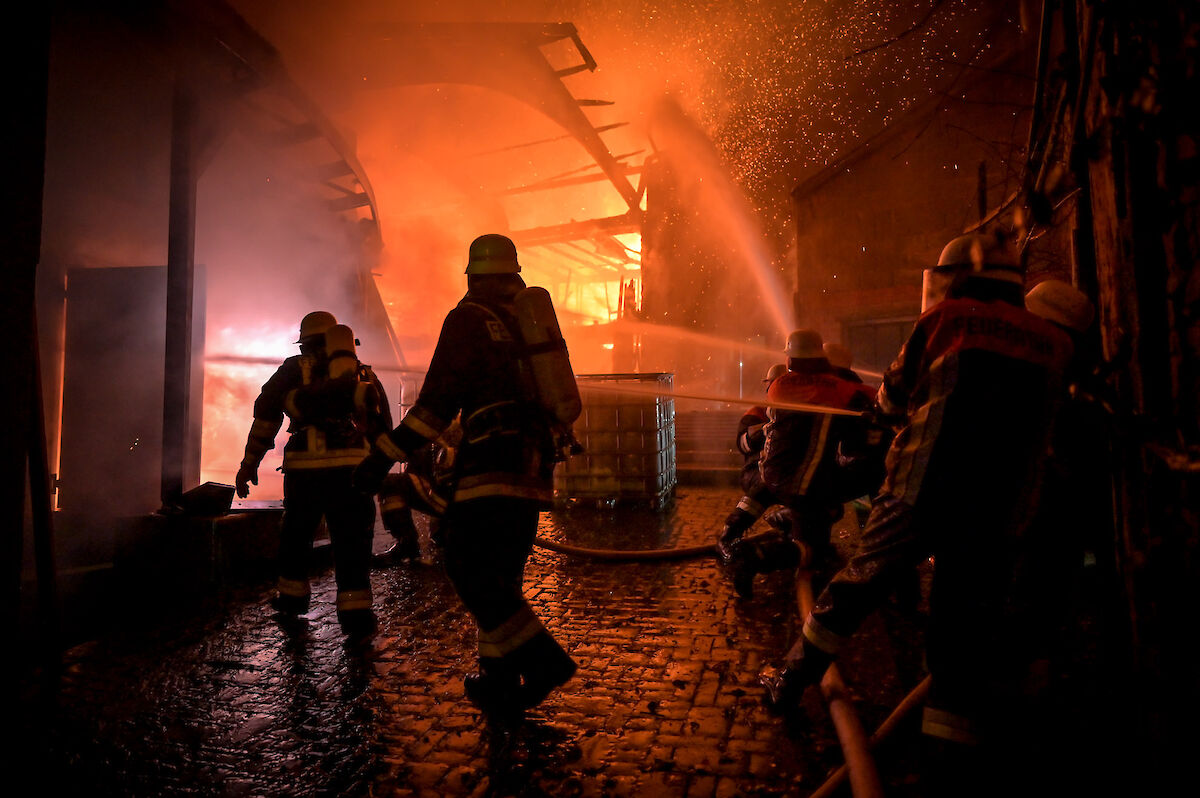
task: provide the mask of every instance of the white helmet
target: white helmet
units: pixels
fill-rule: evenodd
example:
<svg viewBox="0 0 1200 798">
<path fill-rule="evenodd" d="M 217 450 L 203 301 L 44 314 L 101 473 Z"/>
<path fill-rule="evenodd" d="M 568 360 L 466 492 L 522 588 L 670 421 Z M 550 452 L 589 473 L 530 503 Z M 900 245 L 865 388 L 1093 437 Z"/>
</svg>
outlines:
<svg viewBox="0 0 1200 798">
<path fill-rule="evenodd" d="M 788 358 L 801 359 L 825 358 L 822 336 L 816 331 L 811 329 L 799 329 L 789 333 L 784 352 Z"/>
<path fill-rule="evenodd" d="M 1018 285 L 1023 284 L 1024 273 L 1016 254 L 1001 235 L 989 235 L 969 234 L 952 239 L 943 249 L 935 266 L 923 271 L 922 312 L 945 299 L 949 287 L 962 272 L 969 272 L 974 276 L 1014 283 Z"/>
<path fill-rule="evenodd" d="M 333 314 L 326 311 L 314 311 L 305 315 L 301 321 L 298 339 L 295 343 L 310 343 L 312 339 L 319 335 L 324 336 L 327 331 L 337 323 L 336 319 Z"/>
<path fill-rule="evenodd" d="M 1084 293 L 1065 281 L 1054 279 L 1050 279 L 1039 283 L 1027 293 L 1025 300 L 1027 309 L 1035 314 L 1059 325 L 1079 333 L 1085 332 L 1090 326 L 1094 317 L 1094 306 Z"/>
<path fill-rule="evenodd" d="M 773 381 L 787 372 L 787 368 L 785 364 L 773 364 L 767 371 L 762 381 L 764 384 L 769 386 Z"/>
</svg>

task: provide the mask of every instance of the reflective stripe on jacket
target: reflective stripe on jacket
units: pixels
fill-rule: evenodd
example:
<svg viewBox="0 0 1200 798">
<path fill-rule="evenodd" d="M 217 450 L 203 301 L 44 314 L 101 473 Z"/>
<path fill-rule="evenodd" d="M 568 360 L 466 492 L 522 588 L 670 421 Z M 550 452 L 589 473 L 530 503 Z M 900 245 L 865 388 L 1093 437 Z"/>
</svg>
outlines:
<svg viewBox="0 0 1200 798">
<path fill-rule="evenodd" d="M 244 460 L 256 466 L 270 449 L 286 415 L 289 420 L 289 438 L 284 450 L 283 471 L 356 466 L 370 451 L 370 441 L 392 425 L 385 391 L 375 374 L 366 366 L 360 367 L 357 377 L 331 381 L 324 376 L 324 365 L 315 355 L 305 354 L 287 358 L 263 386 L 254 404 L 254 420 L 247 442 Z"/>
<path fill-rule="evenodd" d="M 863 434 L 864 423 L 860 418 L 770 407 L 767 412 L 770 420 L 764 428 L 766 437 L 760 464 L 764 483 L 780 495 L 835 495 L 838 443 Z M 839 409 L 866 410 L 870 406 L 859 386 L 837 375 L 823 358 L 800 362 L 798 367 L 775 380 L 767 393 L 770 402 L 812 404 Z"/>
<path fill-rule="evenodd" d="M 436 440 L 455 418 L 461 417 L 464 436 L 455 456 L 453 501 L 465 501 L 491 496 L 506 496 L 532 499 L 545 504 L 552 500 L 553 446 L 544 412 L 535 402 L 531 378 L 519 357 L 522 344 L 509 303 L 468 294 L 446 317 L 417 402 L 396 429 L 375 441 L 376 449 L 395 460 L 405 460 L 422 446 Z"/>
<path fill-rule="evenodd" d="M 927 490 L 966 497 L 975 494 L 1003 505 L 1016 499 L 1014 489 L 1031 479 L 1031 468 L 1045 449 L 1049 427 L 1061 389 L 1062 374 L 1072 349 L 1069 338 L 1052 324 L 1007 301 L 962 298 L 944 300 L 924 314 L 884 378 L 878 396 L 881 409 L 890 414 L 905 413 L 907 422 L 888 450 L 885 492 L 912 505 Z"/>
</svg>

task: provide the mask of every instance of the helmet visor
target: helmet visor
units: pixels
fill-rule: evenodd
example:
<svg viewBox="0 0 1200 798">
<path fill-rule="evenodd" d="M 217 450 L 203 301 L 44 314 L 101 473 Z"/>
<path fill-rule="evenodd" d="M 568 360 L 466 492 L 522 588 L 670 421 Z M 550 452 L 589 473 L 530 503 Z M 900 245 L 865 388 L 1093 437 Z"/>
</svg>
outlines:
<svg viewBox="0 0 1200 798">
<path fill-rule="evenodd" d="M 952 266 L 948 267 L 944 266 L 927 269 L 923 271 L 921 312 L 922 314 L 945 299 L 950 287 L 963 267 Z"/>
</svg>

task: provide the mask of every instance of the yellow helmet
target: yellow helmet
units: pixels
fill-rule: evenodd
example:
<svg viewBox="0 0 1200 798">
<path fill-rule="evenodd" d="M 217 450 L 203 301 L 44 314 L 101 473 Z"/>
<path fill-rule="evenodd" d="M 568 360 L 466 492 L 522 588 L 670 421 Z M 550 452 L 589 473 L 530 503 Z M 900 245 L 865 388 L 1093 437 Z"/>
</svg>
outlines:
<svg viewBox="0 0 1200 798">
<path fill-rule="evenodd" d="M 323 336 L 330 328 L 337 324 L 335 316 L 327 311 L 316 311 L 305 314 L 300 325 L 299 337 L 296 343 L 307 343 L 309 339 L 319 335 Z"/>
<path fill-rule="evenodd" d="M 469 275 L 476 274 L 515 274 L 520 272 L 521 268 L 518 262 L 515 244 L 508 237 L 498 234 L 485 234 L 475 239 L 471 244 L 469 250 L 469 258 L 465 273 Z"/>
</svg>

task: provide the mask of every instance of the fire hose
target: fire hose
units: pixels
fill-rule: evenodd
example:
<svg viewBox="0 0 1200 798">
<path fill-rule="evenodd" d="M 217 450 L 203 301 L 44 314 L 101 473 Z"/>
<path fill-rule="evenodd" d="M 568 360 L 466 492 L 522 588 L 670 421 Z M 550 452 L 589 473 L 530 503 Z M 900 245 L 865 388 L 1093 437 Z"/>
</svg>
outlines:
<svg viewBox="0 0 1200 798">
<path fill-rule="evenodd" d="M 884 792 L 877 768 L 870 754 L 870 746 L 864 729 L 854 709 L 846 687 L 835 664 L 831 664 L 820 682 L 820 689 L 824 698 L 846 761 L 844 767 L 848 772 L 852 794 L 857 798 L 882 798 Z M 800 570 L 797 574 L 797 598 L 802 618 L 806 619 L 813 606 L 814 602 L 810 571 Z"/>
<path fill-rule="evenodd" d="M 831 665 L 820 682 L 820 690 L 825 700 L 846 760 L 831 774 L 820 788 L 812 794 L 812 798 L 829 798 L 849 778 L 852 794 L 858 798 L 875 798 L 884 794 L 881 780 L 870 752 L 894 732 L 908 715 L 923 704 L 930 688 L 930 680 L 928 676 L 911 691 L 868 738 L 855 712 L 845 684 L 835 664 Z M 667 549 L 621 550 L 586 548 L 561 543 L 538 536 L 534 540 L 535 546 L 560 553 L 611 561 L 661 561 L 715 555 L 715 545 L 711 544 Z M 797 574 L 797 598 L 802 618 L 807 616 L 814 603 L 810 571 L 800 570 Z"/>
<path fill-rule="evenodd" d="M 534 541 L 535 546 L 560 553 L 610 561 L 663 561 L 715 555 L 715 544 L 708 544 L 686 547 L 665 549 L 625 550 L 601 549 L 580 547 L 554 541 L 538 536 Z"/>
<path fill-rule="evenodd" d="M 868 750 L 873 750 L 891 735 L 906 717 L 915 709 L 923 705 L 928 694 L 932 677 L 926 676 L 897 706 L 879 726 L 867 741 Z M 834 771 L 820 788 L 811 794 L 810 798 L 830 798 L 846 780 L 848 773 L 848 766 L 844 763 Z"/>
</svg>

